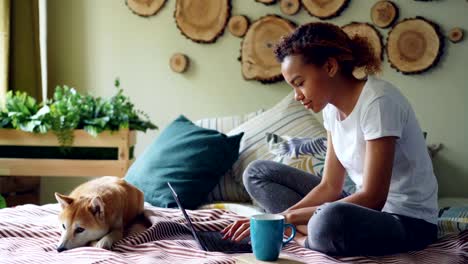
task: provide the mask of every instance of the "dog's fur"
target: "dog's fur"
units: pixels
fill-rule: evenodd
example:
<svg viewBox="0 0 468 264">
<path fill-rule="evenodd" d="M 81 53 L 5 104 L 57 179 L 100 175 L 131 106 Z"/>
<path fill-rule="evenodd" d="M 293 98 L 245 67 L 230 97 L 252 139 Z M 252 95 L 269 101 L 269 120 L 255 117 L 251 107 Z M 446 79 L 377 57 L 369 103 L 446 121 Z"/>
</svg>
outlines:
<svg viewBox="0 0 468 264">
<path fill-rule="evenodd" d="M 137 216 L 143 212 L 144 197 L 142 192 L 132 185 L 119 178 L 110 176 L 107 176 L 86 182 L 79 186 L 67 196 L 55 192 L 55 196 L 62 208 L 59 218 L 61 225 L 62 233 L 57 250 L 61 251 L 83 246 L 89 245 L 101 248 L 110 249 L 112 245 L 123 237 L 123 229 L 131 223 Z"/>
</svg>

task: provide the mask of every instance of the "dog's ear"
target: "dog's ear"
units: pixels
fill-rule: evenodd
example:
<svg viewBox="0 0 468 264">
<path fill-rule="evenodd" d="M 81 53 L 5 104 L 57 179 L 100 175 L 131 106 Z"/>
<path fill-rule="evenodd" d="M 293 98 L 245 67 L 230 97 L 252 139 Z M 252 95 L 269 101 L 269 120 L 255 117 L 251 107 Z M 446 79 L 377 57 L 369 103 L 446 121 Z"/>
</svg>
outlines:
<svg viewBox="0 0 468 264">
<path fill-rule="evenodd" d="M 63 195 L 59 193 L 55 192 L 55 197 L 58 202 L 61 205 L 62 209 L 63 209 L 68 206 L 73 202 L 73 198 Z"/>
<path fill-rule="evenodd" d="M 104 203 L 101 197 L 100 196 L 96 196 L 92 198 L 90 204 L 90 210 L 92 214 L 99 218 L 103 219 L 104 217 Z"/>
</svg>

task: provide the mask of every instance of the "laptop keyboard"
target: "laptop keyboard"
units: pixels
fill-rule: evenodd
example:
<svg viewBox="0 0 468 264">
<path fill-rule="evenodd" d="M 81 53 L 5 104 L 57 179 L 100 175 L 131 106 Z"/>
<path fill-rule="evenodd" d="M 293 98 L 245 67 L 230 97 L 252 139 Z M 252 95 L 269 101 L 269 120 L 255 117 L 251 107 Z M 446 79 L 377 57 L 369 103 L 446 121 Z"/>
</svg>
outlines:
<svg viewBox="0 0 468 264">
<path fill-rule="evenodd" d="M 248 252 L 252 252 L 251 245 L 247 243 L 250 241 L 248 237 L 238 243 L 228 239 L 223 241 L 222 234 L 218 232 L 197 232 L 201 243 L 206 247 L 208 251 L 227 252 L 237 253 Z"/>
</svg>

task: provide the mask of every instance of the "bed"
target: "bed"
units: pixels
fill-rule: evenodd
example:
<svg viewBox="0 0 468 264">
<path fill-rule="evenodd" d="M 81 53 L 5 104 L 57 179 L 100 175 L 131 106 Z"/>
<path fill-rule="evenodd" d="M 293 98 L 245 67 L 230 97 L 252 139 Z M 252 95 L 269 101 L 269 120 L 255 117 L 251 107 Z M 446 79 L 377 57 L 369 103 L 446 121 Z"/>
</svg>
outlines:
<svg viewBox="0 0 468 264">
<path fill-rule="evenodd" d="M 48 204 L 43 206 L 31 205 L 26 205 L 0 210 L 0 263 L 153 263 L 255 263 L 253 255 L 231 255 L 213 252 L 205 252 L 199 249 L 190 234 L 189 229 L 185 226 L 183 217 L 178 209 L 164 209 L 145 204 L 145 215 L 152 224 L 145 232 L 126 236 L 123 240 L 114 245 L 112 251 L 89 247 L 78 248 L 59 253 L 55 250 L 60 234 L 57 219 L 57 215 L 60 209 L 59 204 Z M 320 253 L 303 248 L 294 243 L 290 243 L 284 248 L 280 257 L 279 263 L 405 263 L 468 263 L 468 230 L 457 234 L 449 235 L 442 238 L 432 245 L 421 251 L 382 257 L 330 257 Z M 197 229 L 214 231 L 220 230 L 232 221 L 240 218 L 241 216 L 229 210 L 219 209 L 201 209 L 188 211 Z"/>
<path fill-rule="evenodd" d="M 231 255 L 200 250 L 190 234 L 183 217 L 178 209 L 164 209 L 145 204 L 145 215 L 151 223 L 151 227 L 142 233 L 127 236 L 122 240 L 115 244 L 111 251 L 89 247 L 78 248 L 58 253 L 55 248 L 61 234 L 56 217 L 60 209 L 58 204 L 26 205 L 0 210 L 0 263 L 160 263 L 257 263 L 251 254 Z M 270 152 L 265 136 L 265 131 L 279 135 L 294 137 L 315 137 L 324 133 L 322 126 L 299 102 L 295 101 L 292 93 L 267 112 L 261 110 L 242 116 L 198 120 L 196 123 L 203 127 L 233 134 L 245 132 L 243 145 L 240 149 L 239 159 L 231 171 L 222 176 L 219 183 L 208 197 L 210 202 L 221 201 L 244 202 L 250 198 L 242 185 L 242 172 L 251 161 L 259 159 L 269 159 L 274 160 L 275 156 Z M 303 248 L 292 242 L 283 249 L 279 263 L 379 263 L 390 264 L 425 263 L 444 264 L 468 263 L 468 230 L 455 234 L 445 235 L 432 245 L 421 251 L 382 257 L 330 257 L 315 251 Z M 236 219 L 260 212 L 254 203 L 244 207 L 236 203 L 215 203 L 203 207 L 198 210 L 188 211 L 195 225 L 199 230 L 219 231 Z M 306 166 L 310 173 L 316 173 L 315 169 L 320 167 Z M 458 226 L 446 230 L 457 230 Z M 295 118 L 282 118 L 290 115 Z"/>
</svg>

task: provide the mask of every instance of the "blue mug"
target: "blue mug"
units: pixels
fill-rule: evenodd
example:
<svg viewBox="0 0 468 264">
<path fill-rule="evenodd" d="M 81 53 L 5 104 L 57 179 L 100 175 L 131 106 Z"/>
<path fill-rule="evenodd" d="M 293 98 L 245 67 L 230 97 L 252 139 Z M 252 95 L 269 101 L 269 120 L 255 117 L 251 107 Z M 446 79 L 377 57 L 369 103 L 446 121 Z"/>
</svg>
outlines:
<svg viewBox="0 0 468 264">
<path fill-rule="evenodd" d="M 277 214 L 262 214 L 260 215 L 255 215 L 250 217 L 250 232 L 252 249 L 256 259 L 263 261 L 274 261 L 278 259 L 282 247 L 292 240 L 297 232 L 293 224 L 286 224 L 284 216 Z M 287 239 L 283 241 L 284 232 L 287 227 L 292 228 L 292 235 Z"/>
</svg>

